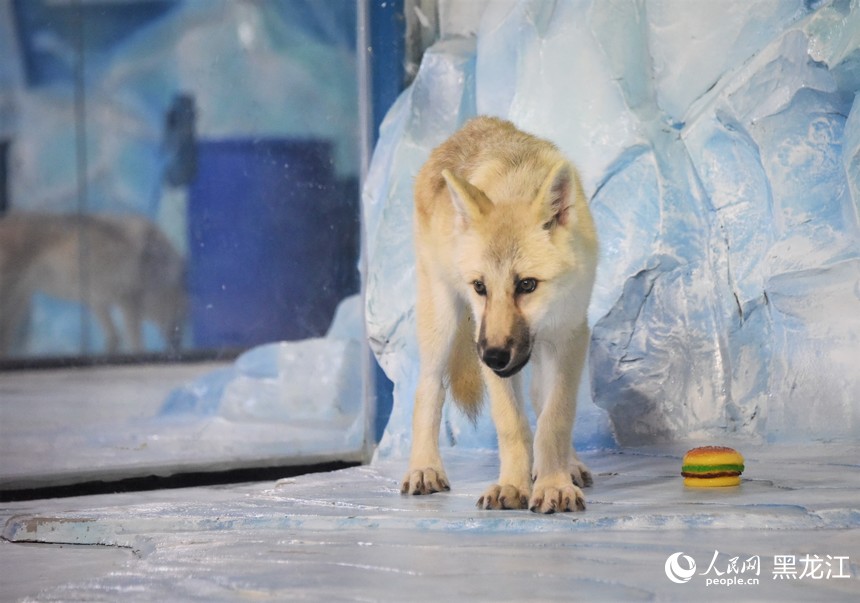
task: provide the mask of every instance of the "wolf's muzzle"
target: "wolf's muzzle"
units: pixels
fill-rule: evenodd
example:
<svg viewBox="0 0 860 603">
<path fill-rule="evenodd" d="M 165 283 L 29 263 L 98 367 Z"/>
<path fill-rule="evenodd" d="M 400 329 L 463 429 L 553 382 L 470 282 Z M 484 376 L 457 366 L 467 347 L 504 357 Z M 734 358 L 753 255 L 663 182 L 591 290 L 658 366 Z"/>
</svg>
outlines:
<svg viewBox="0 0 860 603">
<path fill-rule="evenodd" d="M 521 357 L 512 357 L 511 349 L 507 348 L 488 348 L 479 353 L 485 365 L 500 377 L 505 378 L 513 376 L 518 372 L 526 365 L 530 358 L 530 354 L 528 353 Z"/>
</svg>

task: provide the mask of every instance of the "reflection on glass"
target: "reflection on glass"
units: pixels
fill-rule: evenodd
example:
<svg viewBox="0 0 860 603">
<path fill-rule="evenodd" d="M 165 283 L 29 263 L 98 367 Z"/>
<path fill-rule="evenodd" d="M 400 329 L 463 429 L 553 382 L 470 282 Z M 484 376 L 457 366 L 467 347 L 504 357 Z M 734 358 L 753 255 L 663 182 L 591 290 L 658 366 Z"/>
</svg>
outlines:
<svg viewBox="0 0 860 603">
<path fill-rule="evenodd" d="M 326 333 L 339 300 L 358 291 L 358 119 L 355 3 L 303 1 L 157 0 L 110 2 L 14 0 L 0 11 L 0 132 L 3 185 L 0 224 L 0 358 L 241 350 L 267 341 L 308 338 Z"/>
</svg>

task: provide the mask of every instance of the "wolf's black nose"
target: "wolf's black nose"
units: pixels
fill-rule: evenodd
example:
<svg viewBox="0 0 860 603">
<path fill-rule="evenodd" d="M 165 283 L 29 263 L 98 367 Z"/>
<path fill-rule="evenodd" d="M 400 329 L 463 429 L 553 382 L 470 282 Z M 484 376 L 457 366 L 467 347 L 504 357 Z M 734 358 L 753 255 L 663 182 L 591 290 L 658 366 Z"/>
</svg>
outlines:
<svg viewBox="0 0 860 603">
<path fill-rule="evenodd" d="M 507 367 L 511 358 L 511 353 L 509 349 L 503 348 L 488 348 L 483 353 L 482 360 L 491 369 L 495 371 L 499 371 Z"/>
</svg>

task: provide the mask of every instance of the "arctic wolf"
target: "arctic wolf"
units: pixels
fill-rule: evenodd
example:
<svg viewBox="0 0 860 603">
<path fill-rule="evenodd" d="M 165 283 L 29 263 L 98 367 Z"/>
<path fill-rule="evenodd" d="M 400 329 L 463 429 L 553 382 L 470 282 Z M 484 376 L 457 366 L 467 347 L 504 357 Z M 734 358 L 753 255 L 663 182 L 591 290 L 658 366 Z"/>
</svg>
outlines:
<svg viewBox="0 0 860 603">
<path fill-rule="evenodd" d="M 410 494 L 427 494 L 450 489 L 438 445 L 446 383 L 456 403 L 470 416 L 478 414 L 486 385 L 498 438 L 500 465 L 499 481 L 487 489 L 477 502 L 482 509 L 526 509 L 542 513 L 585 509 L 581 486 L 591 485 L 591 475 L 578 459 L 571 445 L 577 390 L 589 339 L 586 316 L 595 274 L 598 247 L 595 230 L 577 172 L 554 145 L 523 132 L 507 121 L 479 116 L 434 150 L 415 181 L 415 238 L 417 261 L 417 327 L 421 367 L 414 408 L 412 446 L 409 467 L 400 491 Z M 534 442 L 523 404 L 519 372 L 531 358 L 533 365 L 531 397 L 538 418 Z"/>
<path fill-rule="evenodd" d="M 111 316 L 113 306 L 120 308 L 125 323 L 126 345 L 135 353 L 143 350 L 141 327 L 144 318 L 155 321 L 171 348 L 178 347 L 186 306 L 183 259 L 161 232 L 147 220 L 133 216 L 57 215 L 33 213 L 12 213 L 0 219 L 0 356 L 6 355 L 25 337 L 33 293 L 40 292 L 58 298 L 85 303 L 92 309 L 105 332 L 107 353 L 117 353 L 122 340 Z M 82 259 L 87 268 L 81 270 Z"/>
</svg>

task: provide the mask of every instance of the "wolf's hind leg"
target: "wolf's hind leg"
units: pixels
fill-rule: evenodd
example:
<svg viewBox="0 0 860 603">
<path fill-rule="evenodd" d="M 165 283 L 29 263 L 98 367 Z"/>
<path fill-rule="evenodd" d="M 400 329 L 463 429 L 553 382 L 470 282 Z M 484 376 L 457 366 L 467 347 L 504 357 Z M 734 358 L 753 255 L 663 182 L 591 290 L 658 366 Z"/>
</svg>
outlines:
<svg viewBox="0 0 860 603">
<path fill-rule="evenodd" d="M 119 333 L 114 324 L 111 312 L 111 308 L 109 304 L 100 303 L 91 306 L 102 328 L 105 338 L 105 349 L 108 354 L 117 354 L 120 350 L 121 341 Z"/>
<path fill-rule="evenodd" d="M 571 451 L 568 467 L 571 478 L 574 484 L 581 488 L 585 487 L 589 487 L 593 485 L 593 477 L 591 472 L 583 462 L 579 459 L 574 447 Z"/>
</svg>

